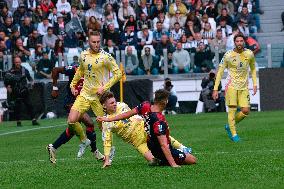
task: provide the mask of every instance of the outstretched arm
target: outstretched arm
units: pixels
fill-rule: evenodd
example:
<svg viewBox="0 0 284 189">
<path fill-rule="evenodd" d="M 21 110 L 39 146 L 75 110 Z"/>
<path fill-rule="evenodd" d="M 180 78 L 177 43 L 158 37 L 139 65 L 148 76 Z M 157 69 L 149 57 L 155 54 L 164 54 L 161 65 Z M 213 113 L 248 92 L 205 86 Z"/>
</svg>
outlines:
<svg viewBox="0 0 284 189">
<path fill-rule="evenodd" d="M 106 122 L 116 121 L 129 118 L 132 116 L 137 114 L 138 113 L 136 109 L 136 108 L 133 109 L 128 111 L 124 113 L 118 115 L 114 117 L 109 118 L 105 117 L 97 117 L 96 121 L 97 120 L 99 122 L 105 121 Z"/>
</svg>

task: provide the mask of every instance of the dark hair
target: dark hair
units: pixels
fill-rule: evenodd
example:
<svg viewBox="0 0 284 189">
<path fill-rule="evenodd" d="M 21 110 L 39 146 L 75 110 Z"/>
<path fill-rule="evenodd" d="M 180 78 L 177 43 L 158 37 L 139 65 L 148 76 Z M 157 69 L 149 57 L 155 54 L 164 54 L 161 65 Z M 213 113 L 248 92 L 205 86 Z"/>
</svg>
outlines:
<svg viewBox="0 0 284 189">
<path fill-rule="evenodd" d="M 105 92 L 104 92 L 100 98 L 100 103 L 103 104 L 109 99 L 114 97 L 114 95 L 111 91 L 107 91 Z"/>
<path fill-rule="evenodd" d="M 245 36 L 241 33 L 239 33 L 235 35 L 234 38 L 234 43 L 238 37 L 242 37 L 243 39 L 244 40 L 245 40 Z"/>
<path fill-rule="evenodd" d="M 155 90 L 155 94 L 154 103 L 160 103 L 167 100 L 170 94 L 170 92 L 164 89 L 160 89 L 156 91 Z"/>
</svg>

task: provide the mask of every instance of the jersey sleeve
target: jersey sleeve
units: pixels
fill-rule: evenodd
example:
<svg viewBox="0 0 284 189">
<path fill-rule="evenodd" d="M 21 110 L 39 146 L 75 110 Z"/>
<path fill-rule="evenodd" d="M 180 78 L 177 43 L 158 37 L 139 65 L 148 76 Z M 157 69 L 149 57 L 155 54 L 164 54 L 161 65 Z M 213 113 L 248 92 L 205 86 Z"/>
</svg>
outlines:
<svg viewBox="0 0 284 189">
<path fill-rule="evenodd" d="M 219 67 L 216 78 L 214 88 L 214 90 L 218 90 L 219 85 L 221 81 L 224 71 L 228 66 L 228 57 L 230 53 L 230 51 L 226 53 L 223 57 L 220 63 L 219 62 Z"/>
<path fill-rule="evenodd" d="M 146 101 L 147 102 L 144 102 L 140 104 L 136 107 L 135 108 L 138 115 L 143 115 L 141 116 L 145 115 L 145 113 L 149 112 L 151 105 L 150 103 Z"/>
<path fill-rule="evenodd" d="M 105 59 L 107 68 L 111 71 L 113 75 L 109 81 L 104 85 L 104 90 L 106 91 L 110 89 L 115 83 L 119 81 L 120 78 L 121 80 L 122 74 L 117 64 L 116 63 L 115 59 L 109 54 L 107 54 Z"/>
<path fill-rule="evenodd" d="M 84 72 L 84 65 L 83 67 L 84 60 L 82 56 L 86 56 L 81 54 L 79 60 L 79 64 L 80 64 L 76 72 L 72 81 L 70 85 L 70 88 L 74 88 L 78 82 L 81 78 L 82 76 L 83 78 Z"/>
<path fill-rule="evenodd" d="M 158 121 L 154 123 L 153 128 L 154 133 L 156 136 L 165 135 L 166 135 L 167 129 L 167 124 L 163 121 Z"/>
<path fill-rule="evenodd" d="M 251 72 L 253 82 L 253 86 L 257 86 L 257 81 L 256 68 L 255 61 L 255 57 L 252 51 L 251 50 L 251 55 L 249 64 Z"/>
</svg>

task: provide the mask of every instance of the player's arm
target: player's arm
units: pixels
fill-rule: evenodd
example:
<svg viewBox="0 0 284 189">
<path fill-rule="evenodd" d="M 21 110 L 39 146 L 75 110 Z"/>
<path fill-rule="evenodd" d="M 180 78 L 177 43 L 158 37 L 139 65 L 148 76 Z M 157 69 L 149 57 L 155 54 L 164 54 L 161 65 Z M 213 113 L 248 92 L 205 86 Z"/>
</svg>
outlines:
<svg viewBox="0 0 284 189">
<path fill-rule="evenodd" d="M 122 73 L 119 68 L 117 64 L 116 63 L 115 59 L 111 56 L 108 56 L 106 57 L 107 61 L 106 60 L 107 64 L 106 65 L 108 69 L 109 70 L 111 71 L 113 75 L 107 83 L 103 85 L 101 89 L 98 90 L 98 94 L 100 95 L 104 92 L 108 90 L 116 83 L 121 79 L 122 75 Z"/>
<path fill-rule="evenodd" d="M 84 70 L 83 61 L 82 57 L 80 56 L 79 62 L 80 64 L 76 72 L 70 85 L 70 87 L 71 91 L 74 96 L 77 96 L 78 92 L 79 91 L 75 90 L 75 87 L 78 82 L 84 74 Z"/>
<path fill-rule="evenodd" d="M 227 62 L 227 58 L 226 58 L 228 53 L 228 51 L 223 57 L 220 63 L 219 62 L 219 66 L 215 82 L 212 96 L 213 99 L 216 100 L 218 99 L 218 88 L 222 78 L 225 68 L 227 68 L 228 63 Z"/>
<path fill-rule="evenodd" d="M 159 142 L 162 150 L 167 160 L 171 167 L 178 167 L 180 166 L 175 163 L 177 162 L 175 162 L 170 150 L 169 145 L 167 142 L 167 140 L 166 135 L 159 135 L 161 136 L 157 136 Z"/>
<path fill-rule="evenodd" d="M 52 92 L 51 94 L 53 98 L 57 98 L 58 96 L 58 89 L 57 85 L 60 72 L 61 74 L 64 73 L 65 68 L 63 67 L 54 67 L 52 71 L 52 85 L 53 83 Z"/>
<path fill-rule="evenodd" d="M 116 121 L 124 119 L 127 119 L 134 115 L 136 115 L 138 113 L 136 108 L 133 109 L 126 112 L 110 118 L 104 117 L 97 117 L 97 119 L 95 119 L 99 122 L 105 121 L 106 122 Z"/>
<path fill-rule="evenodd" d="M 253 82 L 253 95 L 255 95 L 257 91 L 257 78 L 256 71 L 255 58 L 253 53 L 251 53 L 252 55 L 250 56 L 252 56 L 250 60 L 249 66 L 250 66 L 251 73 Z"/>
</svg>

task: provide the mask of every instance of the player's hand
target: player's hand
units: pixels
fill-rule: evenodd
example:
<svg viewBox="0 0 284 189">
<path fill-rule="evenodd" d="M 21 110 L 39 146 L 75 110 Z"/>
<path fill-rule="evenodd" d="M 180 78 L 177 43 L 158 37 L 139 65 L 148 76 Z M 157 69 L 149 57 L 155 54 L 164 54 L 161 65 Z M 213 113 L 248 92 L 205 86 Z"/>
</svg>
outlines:
<svg viewBox="0 0 284 189">
<path fill-rule="evenodd" d="M 253 86 L 253 94 L 254 96 L 257 92 L 257 86 Z"/>
<path fill-rule="evenodd" d="M 174 164 L 176 165 L 172 165 L 171 167 L 176 168 L 182 167 L 180 165 Z"/>
<path fill-rule="evenodd" d="M 79 92 L 77 92 L 79 91 L 74 88 L 71 88 L 71 93 L 75 96 L 77 96 Z"/>
<path fill-rule="evenodd" d="M 97 122 L 102 122 L 103 121 L 108 122 L 109 121 L 108 118 L 104 117 L 100 117 L 99 115 L 96 119 Z"/>
<path fill-rule="evenodd" d="M 215 102 L 218 98 L 218 91 L 217 90 L 213 90 L 212 97 Z"/>
<path fill-rule="evenodd" d="M 58 90 L 52 90 L 52 91 L 51 95 L 54 99 L 58 97 L 59 93 L 58 94 Z"/>
<path fill-rule="evenodd" d="M 104 91 L 104 87 L 102 86 L 101 85 L 98 89 L 96 94 L 99 96 L 101 96 L 102 95 Z"/>
<path fill-rule="evenodd" d="M 111 163 L 109 161 L 105 161 L 102 167 L 102 168 L 106 168 L 111 166 Z"/>
</svg>

